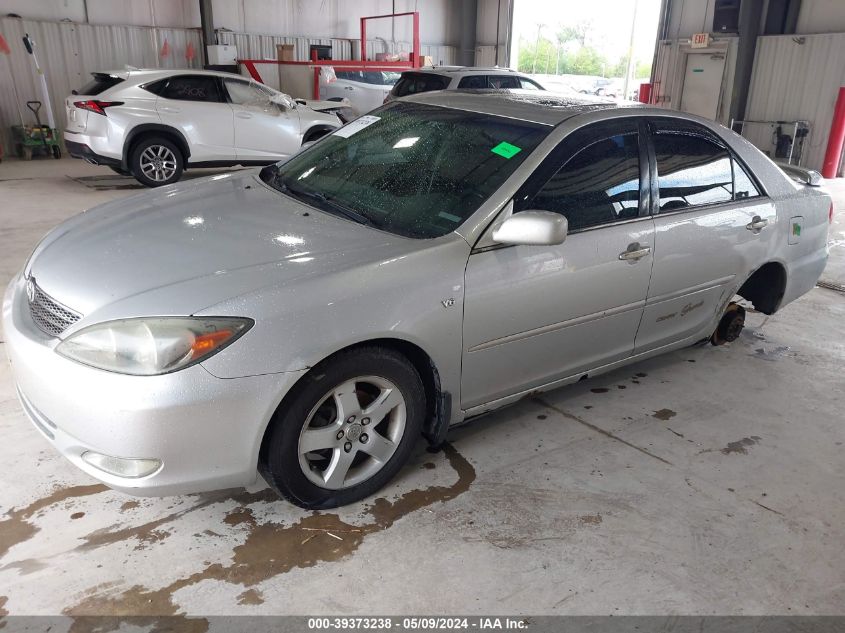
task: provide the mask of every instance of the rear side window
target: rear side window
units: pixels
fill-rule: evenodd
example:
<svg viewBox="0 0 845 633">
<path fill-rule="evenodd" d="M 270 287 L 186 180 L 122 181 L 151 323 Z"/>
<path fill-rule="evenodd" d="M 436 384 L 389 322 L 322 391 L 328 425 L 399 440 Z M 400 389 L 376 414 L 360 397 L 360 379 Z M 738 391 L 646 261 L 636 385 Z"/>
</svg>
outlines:
<svg viewBox="0 0 845 633">
<path fill-rule="evenodd" d="M 758 197 L 760 193 L 754 182 L 738 161 L 733 158 L 734 178 L 734 193 L 735 199 L 740 199 Z"/>
<path fill-rule="evenodd" d="M 733 185 L 731 157 L 727 150 L 704 137 L 684 130 L 658 130 L 652 137 L 657 163 L 659 195 L 659 208 L 661 213 L 703 205 L 726 202 L 733 199 Z"/>
<path fill-rule="evenodd" d="M 487 81 L 487 77 L 482 75 L 476 75 L 472 76 L 466 76 L 461 79 L 458 85 L 458 89 L 486 89 L 488 86 Z"/>
<path fill-rule="evenodd" d="M 535 209 L 557 212 L 567 217 L 570 232 L 638 217 L 640 181 L 638 128 L 635 122 L 623 121 L 615 123 L 590 126 L 571 135 L 547 161 L 553 165 L 563 159 L 564 164 L 540 189 L 532 198 L 521 203 L 518 210 Z"/>
<path fill-rule="evenodd" d="M 399 97 L 431 91 L 442 90 L 446 88 L 450 82 L 450 78 L 430 73 L 404 73 L 394 87 L 391 92 L 395 97 Z"/>
<path fill-rule="evenodd" d="M 524 77 L 520 77 L 519 81 L 521 89 L 528 90 L 544 90 L 539 84 L 529 79 Z"/>
<path fill-rule="evenodd" d="M 92 80 L 77 91 L 77 94 L 84 95 L 97 95 L 111 88 L 124 81 L 122 78 L 102 73 L 92 73 Z"/>
<path fill-rule="evenodd" d="M 161 91 L 157 93 L 162 97 L 177 100 L 209 102 L 222 102 L 216 78 L 212 76 L 183 75 L 181 76 L 171 77 Z"/>
<path fill-rule="evenodd" d="M 488 87 L 494 89 L 520 89 L 520 82 L 518 78 L 514 76 L 492 75 L 488 77 Z"/>
<path fill-rule="evenodd" d="M 519 89 L 521 86 L 519 78 L 513 76 L 501 75 L 474 75 L 468 76 L 461 79 L 458 85 L 458 89 Z"/>
</svg>

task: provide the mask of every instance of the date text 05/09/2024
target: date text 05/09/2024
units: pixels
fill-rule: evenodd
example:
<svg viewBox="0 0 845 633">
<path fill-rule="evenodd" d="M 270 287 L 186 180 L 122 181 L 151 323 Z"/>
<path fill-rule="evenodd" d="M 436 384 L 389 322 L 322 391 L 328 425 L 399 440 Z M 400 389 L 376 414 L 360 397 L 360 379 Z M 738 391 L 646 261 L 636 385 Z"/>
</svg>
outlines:
<svg viewBox="0 0 845 633">
<path fill-rule="evenodd" d="M 308 629 L 312 631 L 331 630 L 425 630 L 429 631 L 462 630 L 520 630 L 528 628 L 528 623 L 524 618 L 501 617 L 433 617 L 337 617 L 333 618 L 319 617 L 308 619 Z"/>
</svg>

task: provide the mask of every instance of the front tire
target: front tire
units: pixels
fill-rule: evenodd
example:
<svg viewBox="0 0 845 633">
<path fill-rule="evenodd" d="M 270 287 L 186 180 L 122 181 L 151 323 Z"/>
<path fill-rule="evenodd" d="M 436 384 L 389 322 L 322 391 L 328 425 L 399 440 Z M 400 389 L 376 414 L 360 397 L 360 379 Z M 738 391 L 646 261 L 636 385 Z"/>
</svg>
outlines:
<svg viewBox="0 0 845 633">
<path fill-rule="evenodd" d="M 168 139 L 161 137 L 147 137 L 138 142 L 133 148 L 130 156 L 129 165 L 132 175 L 141 183 L 148 187 L 159 187 L 177 182 L 181 177 L 184 166 L 182 154 L 178 147 Z"/>
<path fill-rule="evenodd" d="M 341 353 L 315 367 L 294 389 L 290 396 L 270 422 L 262 448 L 259 467 L 269 485 L 290 502 L 307 509 L 327 509 L 353 503 L 373 494 L 390 481 L 406 462 L 421 431 L 426 409 L 423 383 L 417 371 L 404 356 L 390 349 L 368 347 Z"/>
</svg>

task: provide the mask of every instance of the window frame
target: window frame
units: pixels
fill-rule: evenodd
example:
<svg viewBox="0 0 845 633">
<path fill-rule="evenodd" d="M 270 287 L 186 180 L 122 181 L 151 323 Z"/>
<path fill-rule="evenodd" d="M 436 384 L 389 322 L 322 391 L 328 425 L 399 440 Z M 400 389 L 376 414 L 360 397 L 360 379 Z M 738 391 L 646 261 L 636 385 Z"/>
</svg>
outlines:
<svg viewBox="0 0 845 633">
<path fill-rule="evenodd" d="M 518 75 L 517 77 L 520 83 L 525 82 L 532 84 L 536 90 L 541 91 L 546 91 L 546 89 L 542 87 L 539 83 L 527 77 Z M 520 88 L 523 89 L 525 88 Z"/>
<path fill-rule="evenodd" d="M 227 93 L 220 77 L 215 75 L 200 75 L 193 73 L 180 73 L 180 74 L 169 76 L 165 78 L 151 82 L 140 87 L 146 89 L 152 85 L 159 83 L 163 84 L 161 88 L 157 91 L 147 90 L 160 98 L 175 101 L 195 103 L 222 104 L 229 104 Z M 218 100 L 212 101 L 181 99 L 176 99 L 160 94 L 166 91 L 174 80 L 187 77 L 198 77 L 211 79 L 214 84 L 217 91 Z"/>
<path fill-rule="evenodd" d="M 267 96 L 268 100 L 272 97 L 272 93 L 267 93 L 260 87 L 263 85 L 253 80 L 225 77 L 218 77 L 219 88 L 222 92 L 224 99 L 223 103 L 227 103 L 234 106 L 238 106 L 249 105 L 247 104 L 238 104 L 233 101 L 226 84 L 227 81 L 238 83 L 246 84 L 249 88 L 253 88 L 259 92 Z"/>
<path fill-rule="evenodd" d="M 546 185 L 576 154 L 586 149 L 582 139 L 586 135 L 606 134 L 610 131 L 617 130 L 617 134 L 627 126 L 636 131 L 638 138 L 639 194 L 638 213 L 636 217 L 608 222 L 569 231 L 568 235 L 572 235 L 645 220 L 652 220 L 654 216 L 650 213 L 652 193 L 651 183 L 652 167 L 650 163 L 647 144 L 648 133 L 646 122 L 642 117 L 627 116 L 607 119 L 585 125 L 570 132 L 549 153 L 520 187 L 513 197 L 514 215 L 533 207 L 522 205 L 533 199 Z"/>
<path fill-rule="evenodd" d="M 770 197 L 753 172 L 726 141 L 716 133 L 700 123 L 686 119 L 671 117 L 648 116 L 645 120 L 648 133 L 646 139 L 651 178 L 650 186 L 651 196 L 650 212 L 653 217 L 667 216 L 753 201 L 758 201 Z M 667 132 L 699 137 L 713 144 L 727 152 L 731 168 L 731 200 L 701 204 L 660 212 L 659 179 L 654 139 L 658 134 L 655 130 L 655 125 L 659 123 Z M 758 195 L 741 198 L 736 198 L 736 183 L 735 164 L 738 164 L 758 191 Z"/>
</svg>

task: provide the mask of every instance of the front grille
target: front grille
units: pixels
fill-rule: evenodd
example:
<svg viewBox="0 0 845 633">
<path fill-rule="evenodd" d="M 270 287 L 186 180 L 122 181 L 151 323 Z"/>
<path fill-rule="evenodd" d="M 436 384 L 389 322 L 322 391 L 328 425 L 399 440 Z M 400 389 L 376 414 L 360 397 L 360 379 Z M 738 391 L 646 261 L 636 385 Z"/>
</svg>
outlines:
<svg viewBox="0 0 845 633">
<path fill-rule="evenodd" d="M 30 313 L 33 320 L 42 331 L 53 336 L 59 336 L 69 327 L 79 320 L 81 316 L 53 299 L 39 288 L 33 279 L 27 283 L 32 283 L 33 289 L 29 294 L 32 298 L 29 302 Z"/>
</svg>

